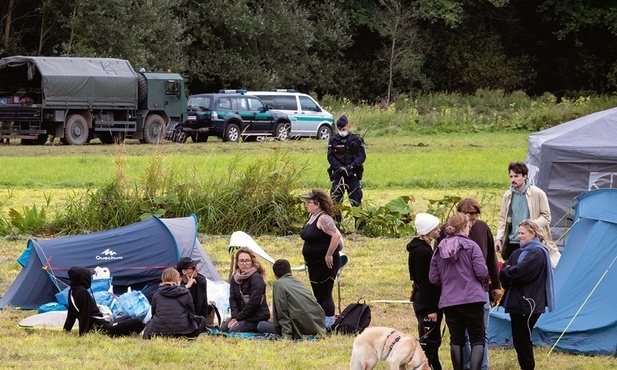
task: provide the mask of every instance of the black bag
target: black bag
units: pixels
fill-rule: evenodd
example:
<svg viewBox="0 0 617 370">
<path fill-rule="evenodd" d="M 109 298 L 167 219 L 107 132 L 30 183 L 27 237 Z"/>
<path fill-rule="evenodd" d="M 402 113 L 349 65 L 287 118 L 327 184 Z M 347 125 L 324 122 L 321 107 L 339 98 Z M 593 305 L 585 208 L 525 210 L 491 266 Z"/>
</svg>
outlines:
<svg viewBox="0 0 617 370">
<path fill-rule="evenodd" d="M 361 332 L 370 325 L 371 319 L 371 309 L 363 298 L 356 303 L 348 305 L 334 322 L 330 331 L 341 334 L 357 334 Z"/>
</svg>

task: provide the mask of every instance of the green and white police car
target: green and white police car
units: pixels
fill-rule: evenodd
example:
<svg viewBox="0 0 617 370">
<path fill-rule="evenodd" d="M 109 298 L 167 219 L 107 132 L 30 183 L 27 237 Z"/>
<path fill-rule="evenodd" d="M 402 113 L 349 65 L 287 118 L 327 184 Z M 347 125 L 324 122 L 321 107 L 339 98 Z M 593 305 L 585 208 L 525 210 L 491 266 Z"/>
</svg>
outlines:
<svg viewBox="0 0 617 370">
<path fill-rule="evenodd" d="M 187 121 L 168 127 L 166 138 L 176 142 L 185 142 L 189 136 L 195 142 L 205 142 L 211 136 L 216 136 L 225 141 L 237 142 L 241 138 L 245 141 L 255 141 L 271 135 L 278 140 L 284 140 L 288 138 L 291 127 L 290 118 L 284 113 L 276 110 L 272 110 L 268 107 L 257 97 L 247 95 L 245 90 L 222 90 L 218 93 L 211 93 L 191 95 L 187 101 Z"/>
<path fill-rule="evenodd" d="M 291 119 L 291 126 L 290 137 L 312 137 L 322 140 L 328 140 L 333 133 L 333 126 L 334 122 L 333 115 L 325 110 L 310 96 L 306 94 L 299 93 L 292 89 L 280 89 L 268 91 L 247 91 L 247 95 L 257 96 L 267 105 L 273 109 L 284 113 Z"/>
</svg>

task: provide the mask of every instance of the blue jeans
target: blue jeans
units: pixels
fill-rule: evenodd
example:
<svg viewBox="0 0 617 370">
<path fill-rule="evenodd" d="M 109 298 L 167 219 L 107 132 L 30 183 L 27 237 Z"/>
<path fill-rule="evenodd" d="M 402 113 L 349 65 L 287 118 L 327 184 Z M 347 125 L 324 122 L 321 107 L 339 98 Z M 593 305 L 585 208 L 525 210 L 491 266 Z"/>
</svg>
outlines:
<svg viewBox="0 0 617 370">
<path fill-rule="evenodd" d="M 484 306 L 484 317 L 485 333 L 484 356 L 482 366 L 482 370 L 488 370 L 488 335 L 487 335 L 489 319 L 490 307 L 490 299 L 489 292 L 487 292 L 487 301 Z M 470 369 L 470 360 L 471 348 L 468 333 L 466 333 L 466 337 L 465 346 L 463 351 L 464 357 L 464 365 L 465 369 Z"/>
</svg>

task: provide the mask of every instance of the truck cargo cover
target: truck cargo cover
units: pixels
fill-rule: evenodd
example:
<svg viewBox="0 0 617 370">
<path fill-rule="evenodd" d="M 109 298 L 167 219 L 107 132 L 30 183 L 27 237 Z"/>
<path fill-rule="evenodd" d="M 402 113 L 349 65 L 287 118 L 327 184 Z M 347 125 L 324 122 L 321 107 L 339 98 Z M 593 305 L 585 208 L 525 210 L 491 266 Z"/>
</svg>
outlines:
<svg viewBox="0 0 617 370">
<path fill-rule="evenodd" d="M 53 100 L 79 98 L 90 98 L 98 100 L 118 100 L 122 101 L 133 100 L 137 99 L 138 89 L 137 74 L 127 60 L 108 58 L 86 58 L 13 56 L 0 59 L 0 69 L 27 66 L 28 79 L 32 81 L 38 73 L 41 77 L 41 85 L 45 98 Z"/>
</svg>

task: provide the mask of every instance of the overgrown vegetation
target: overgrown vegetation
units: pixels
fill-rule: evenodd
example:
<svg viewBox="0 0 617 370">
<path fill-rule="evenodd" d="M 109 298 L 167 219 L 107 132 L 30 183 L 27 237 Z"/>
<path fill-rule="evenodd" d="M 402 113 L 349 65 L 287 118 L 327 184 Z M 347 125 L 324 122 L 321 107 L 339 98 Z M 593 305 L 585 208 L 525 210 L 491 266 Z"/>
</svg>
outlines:
<svg viewBox="0 0 617 370">
<path fill-rule="evenodd" d="M 433 93 L 414 96 L 399 95 L 389 105 L 385 101 L 380 104 L 360 105 L 345 99 L 341 99 L 331 96 L 325 96 L 322 100 L 322 104 L 337 116 L 341 114 L 347 114 L 356 131 L 374 136 L 382 136 L 419 133 L 426 134 L 514 130 L 539 131 L 588 114 L 617 106 L 617 96 L 580 95 L 558 98 L 551 94 L 547 93 L 537 98 L 532 98 L 522 91 L 508 93 L 501 90 L 478 90 L 475 94 L 443 93 Z"/>
<path fill-rule="evenodd" d="M 197 177 L 195 169 L 183 170 L 175 168 L 165 162 L 163 156 L 155 155 L 150 159 L 138 181 L 132 182 L 125 177 L 125 165 L 120 157 L 116 162 L 116 177 L 97 188 L 91 188 L 83 193 L 74 193 L 58 211 L 56 219 L 48 226 L 52 233 L 71 234 L 109 229 L 133 223 L 155 215 L 159 217 L 183 217 L 193 213 L 197 216 L 201 230 L 210 234 L 229 234 L 237 230 L 244 230 L 252 235 L 269 234 L 285 235 L 296 232 L 303 213 L 302 203 L 296 195 L 299 187 L 298 176 L 304 167 L 294 162 L 283 152 L 276 152 L 270 156 L 256 160 L 244 168 L 237 167 L 239 157 L 234 160 L 228 169 L 228 175 L 222 178 L 212 177 L 202 181 Z"/>
</svg>

